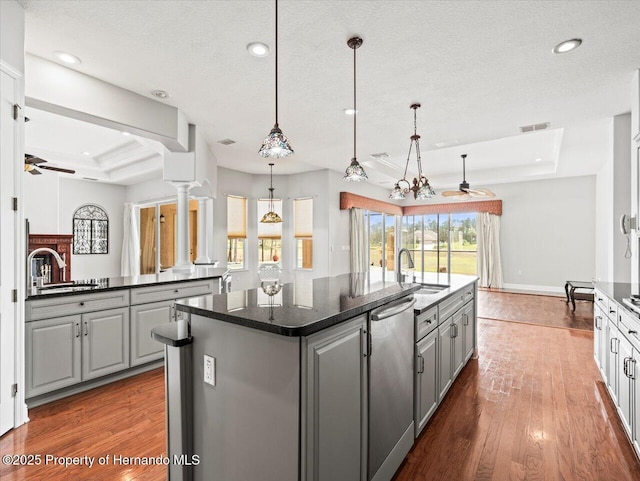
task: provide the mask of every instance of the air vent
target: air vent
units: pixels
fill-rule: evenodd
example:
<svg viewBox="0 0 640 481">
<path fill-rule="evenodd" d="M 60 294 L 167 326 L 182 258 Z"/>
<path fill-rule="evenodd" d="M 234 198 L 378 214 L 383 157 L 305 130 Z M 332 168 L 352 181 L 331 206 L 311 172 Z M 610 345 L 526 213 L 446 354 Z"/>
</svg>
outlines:
<svg viewBox="0 0 640 481">
<path fill-rule="evenodd" d="M 228 139 L 222 139 L 217 142 L 223 145 L 230 145 L 236 143 L 236 141 L 226 138 Z"/>
<path fill-rule="evenodd" d="M 98 180 L 97 178 L 83 177 L 84 180 L 92 181 L 96 181 Z"/>
<path fill-rule="evenodd" d="M 447 141 L 437 142 L 433 144 L 438 148 L 442 148 L 454 146 L 459 144 L 458 140 L 453 140 L 449 141 Z"/>
<path fill-rule="evenodd" d="M 550 127 L 550 123 L 549 122 L 545 122 L 545 123 L 534 124 L 520 127 L 521 134 L 522 133 L 526 133 L 531 132 L 548 129 Z"/>
<path fill-rule="evenodd" d="M 378 159 L 383 158 L 387 158 L 391 156 L 387 153 L 385 152 L 381 152 L 383 153 L 370 154 L 371 157 Z"/>
</svg>

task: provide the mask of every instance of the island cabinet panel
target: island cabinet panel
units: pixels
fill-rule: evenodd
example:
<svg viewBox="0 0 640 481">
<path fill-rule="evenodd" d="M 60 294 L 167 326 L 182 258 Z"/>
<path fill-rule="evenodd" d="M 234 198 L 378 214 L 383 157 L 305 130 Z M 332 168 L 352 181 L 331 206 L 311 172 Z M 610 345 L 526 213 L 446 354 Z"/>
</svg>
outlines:
<svg viewBox="0 0 640 481">
<path fill-rule="evenodd" d="M 438 399 L 443 399 L 452 384 L 453 340 L 454 328 L 450 317 L 450 319 L 441 324 L 438 329 L 438 355 L 439 379 L 438 383 L 439 387 Z"/>
<path fill-rule="evenodd" d="M 310 336 L 306 341 L 306 381 L 303 385 L 306 402 L 306 468 L 302 478 L 308 481 L 360 480 L 366 481 L 366 419 L 367 368 L 365 348 L 367 344 L 366 319 L 364 315 L 351 321 Z"/>
<path fill-rule="evenodd" d="M 619 378 L 618 389 L 618 412 L 624 427 L 631 439 L 632 436 L 632 428 L 631 424 L 633 411 L 632 384 L 632 380 L 629 376 L 629 367 L 633 352 L 630 342 L 623 336 L 621 336 L 619 346 L 619 365 L 618 374 Z"/>
<path fill-rule="evenodd" d="M 192 468 L 194 481 L 224 480 L 229 481 L 257 480 L 264 481 L 299 481 L 300 371 L 300 338 L 282 336 L 202 316 L 191 314 L 190 321 L 193 343 L 184 349 L 191 349 L 189 365 L 185 372 L 191 378 L 185 385 L 188 408 L 181 410 L 192 418 L 192 425 L 186 431 L 194 453 L 200 455 L 200 464 Z M 204 382 L 204 355 L 214 358 L 215 386 Z M 173 437 L 182 435 L 180 431 L 172 428 L 170 423 L 169 438 L 169 456 L 185 454 L 174 451 Z M 171 384 L 171 359 L 170 355 L 166 363 Z M 169 398 L 170 405 L 172 400 L 170 391 Z"/>
<path fill-rule="evenodd" d="M 82 315 L 82 380 L 88 380 L 125 369 L 129 367 L 129 308 L 124 308 L 109 310 Z"/>
<path fill-rule="evenodd" d="M 475 302 L 469 302 L 463 307 L 462 330 L 462 341 L 464 352 L 464 362 L 466 363 L 473 355 L 476 342 L 476 337 L 475 306 Z"/>
<path fill-rule="evenodd" d="M 172 299 L 167 301 L 131 306 L 130 311 L 131 333 L 130 332 L 131 350 L 131 366 L 141 365 L 155 360 L 162 359 L 164 355 L 163 345 L 152 339 L 151 334 L 152 329 L 156 327 L 169 322 L 172 320 L 175 303 Z"/>
<path fill-rule="evenodd" d="M 464 346 L 463 341 L 464 336 L 463 323 L 464 313 L 462 309 L 461 309 L 452 316 L 452 322 L 454 330 L 452 334 L 453 338 L 452 339 L 452 363 L 453 369 L 452 378 L 454 381 L 464 366 L 465 356 L 463 350 Z"/>
<path fill-rule="evenodd" d="M 605 345 L 607 353 L 605 359 L 607 376 L 605 381 L 615 405 L 617 404 L 618 388 L 618 377 L 617 373 L 618 367 L 618 361 L 620 337 L 618 329 L 613 322 L 607 322 L 606 325 L 606 345 Z"/>
<path fill-rule="evenodd" d="M 26 323 L 26 398 L 38 395 L 75 384 L 81 381 L 81 340 L 80 335 L 81 315 L 74 315 Z"/>
<path fill-rule="evenodd" d="M 438 384 L 438 330 L 436 329 L 417 343 L 416 348 L 415 371 L 415 394 L 414 405 L 415 413 L 414 418 L 416 431 L 414 436 L 418 436 L 433 414 L 438 406 L 439 397 Z"/>
</svg>

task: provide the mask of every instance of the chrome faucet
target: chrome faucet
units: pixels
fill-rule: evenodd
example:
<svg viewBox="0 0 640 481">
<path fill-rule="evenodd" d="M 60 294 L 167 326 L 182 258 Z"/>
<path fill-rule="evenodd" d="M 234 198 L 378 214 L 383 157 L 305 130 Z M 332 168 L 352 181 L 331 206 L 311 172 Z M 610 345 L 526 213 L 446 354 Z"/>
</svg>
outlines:
<svg viewBox="0 0 640 481">
<path fill-rule="evenodd" d="M 413 259 L 409 250 L 405 248 L 401 248 L 398 252 L 397 259 L 397 282 L 404 282 L 404 276 L 402 273 L 401 263 L 402 253 L 406 253 L 408 260 L 408 268 L 411 269 L 415 268 Z M 414 276 L 414 283 L 415 281 L 415 274 Z"/>
<path fill-rule="evenodd" d="M 49 248 L 44 247 L 35 249 L 28 255 L 27 260 L 27 270 L 28 268 L 27 276 L 27 288 L 30 289 L 33 287 L 33 268 L 32 263 L 34 258 L 37 253 L 42 252 L 48 252 L 52 254 L 56 260 L 59 267 L 63 268 L 67 265 L 57 252 Z"/>
</svg>

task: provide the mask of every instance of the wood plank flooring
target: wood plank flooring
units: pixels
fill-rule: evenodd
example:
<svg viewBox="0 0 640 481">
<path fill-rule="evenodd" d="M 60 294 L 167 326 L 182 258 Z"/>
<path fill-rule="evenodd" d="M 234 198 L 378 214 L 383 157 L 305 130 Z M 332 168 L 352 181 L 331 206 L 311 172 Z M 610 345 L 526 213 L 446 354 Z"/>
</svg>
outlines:
<svg viewBox="0 0 640 481">
<path fill-rule="evenodd" d="M 484 318 L 538 324 L 576 329 L 593 330 L 593 302 L 576 300 L 576 311 L 572 312 L 572 305 L 566 302 L 566 297 L 535 295 L 516 293 L 508 293 L 494 290 L 480 289 L 478 293 L 478 316 Z"/>
<path fill-rule="evenodd" d="M 395 481 L 525 481 L 534 480 L 627 481 L 640 480 L 640 463 L 633 452 L 597 371 L 592 355 L 593 333 L 584 331 L 482 319 L 478 322 L 480 359 L 469 361 L 395 477 Z M 57 456 L 161 456 L 165 454 L 164 379 L 160 369 L 30 410 L 31 422 L 4 435 L 0 440 L 0 454 L 51 454 Z M 115 465 L 111 462 L 108 466 L 76 467 L 33 466 L 21 467 L 0 465 L 1 481 L 103 481 L 165 481 L 165 466 L 137 466 Z M 512 302 L 530 302 L 516 297 Z M 526 311 L 522 306 L 512 312 Z"/>
</svg>

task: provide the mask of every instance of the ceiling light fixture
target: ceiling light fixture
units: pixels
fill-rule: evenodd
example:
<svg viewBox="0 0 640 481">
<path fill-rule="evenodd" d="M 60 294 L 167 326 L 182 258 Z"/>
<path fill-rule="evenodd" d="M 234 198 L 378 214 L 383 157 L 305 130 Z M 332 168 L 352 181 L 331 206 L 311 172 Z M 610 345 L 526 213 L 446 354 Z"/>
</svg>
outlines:
<svg viewBox="0 0 640 481">
<path fill-rule="evenodd" d="M 413 190 L 414 198 L 422 200 L 433 197 L 436 193 L 430 185 L 428 179 L 423 175 L 420 151 L 419 142 L 420 137 L 417 133 L 417 109 L 421 106 L 418 102 L 409 106 L 414 112 L 414 134 L 409 138 L 411 139 L 409 151 L 406 162 L 403 178 L 397 181 L 388 198 L 398 200 L 405 199 L 408 192 Z M 418 177 L 413 179 L 413 185 L 406 179 L 408 167 L 410 161 L 411 151 L 415 143 L 415 148 L 418 171 Z M 402 182 L 403 186 L 399 186 Z"/>
<path fill-rule="evenodd" d="M 356 151 L 356 123 L 357 115 L 353 114 L 353 157 L 350 164 L 347 168 L 343 177 L 343 181 L 356 182 L 364 181 L 368 179 L 367 174 L 357 160 Z M 362 45 L 363 41 L 360 37 L 352 37 L 347 41 L 347 45 L 352 49 L 354 54 L 353 61 L 353 111 L 357 114 L 356 101 L 356 50 Z"/>
<path fill-rule="evenodd" d="M 560 43 L 553 48 L 552 52 L 556 54 L 566 53 L 575 49 L 579 47 L 582 43 L 582 39 L 574 38 Z"/>
<path fill-rule="evenodd" d="M 131 134 L 129 132 L 123 131 L 120 133 L 125 136 L 130 136 Z"/>
<path fill-rule="evenodd" d="M 260 155 L 265 158 L 280 158 L 292 155 L 294 152 L 288 140 L 279 127 L 278 122 L 278 2 L 275 0 L 275 86 L 275 125 L 263 142 L 259 152 Z"/>
<path fill-rule="evenodd" d="M 271 170 L 270 178 L 269 197 L 269 212 L 265 213 L 260 221 L 262 223 L 282 223 L 282 218 L 275 211 L 274 206 L 273 191 L 274 193 L 273 182 L 273 176 L 272 172 L 274 163 L 269 163 Z"/>
<path fill-rule="evenodd" d="M 55 57 L 62 62 L 68 65 L 78 65 L 81 63 L 81 59 L 76 56 L 73 55 L 65 52 L 59 51 L 57 51 L 53 53 Z"/>
<path fill-rule="evenodd" d="M 169 93 L 163 90 L 152 90 L 151 93 L 151 95 L 161 99 L 166 99 L 170 97 Z"/>
<path fill-rule="evenodd" d="M 83 151 L 82 154 L 82 155 L 86 156 L 90 156 L 91 154 L 91 153 L 87 151 Z"/>
<path fill-rule="evenodd" d="M 270 50 L 266 44 L 259 42 L 252 42 L 247 45 L 247 51 L 252 55 L 256 57 L 265 57 L 269 54 Z"/>
<path fill-rule="evenodd" d="M 348 108 L 343 110 L 343 112 L 346 114 L 344 115 L 349 115 L 349 116 L 357 114 L 357 111 L 352 108 Z"/>
</svg>

